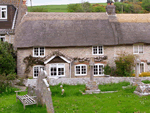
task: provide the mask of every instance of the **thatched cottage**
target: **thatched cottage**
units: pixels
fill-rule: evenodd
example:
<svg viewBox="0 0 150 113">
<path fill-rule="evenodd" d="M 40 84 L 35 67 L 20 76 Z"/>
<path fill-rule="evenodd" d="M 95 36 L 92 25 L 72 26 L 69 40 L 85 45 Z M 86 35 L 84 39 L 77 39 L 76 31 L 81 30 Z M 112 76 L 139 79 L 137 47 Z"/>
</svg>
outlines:
<svg viewBox="0 0 150 113">
<path fill-rule="evenodd" d="M 140 61 L 139 66 L 139 72 L 149 71 L 148 61 L 149 63 L 150 61 L 150 14 L 114 14 L 115 7 L 111 5 L 107 5 L 107 13 L 41 13 L 29 12 L 23 17 L 21 22 L 16 29 L 15 42 L 14 44 L 17 49 L 17 68 L 19 77 L 30 77 L 37 78 L 39 74 L 40 69 L 42 68 L 46 71 L 49 76 L 54 77 L 56 76 L 69 78 L 82 77 L 90 77 L 90 68 L 89 63 L 92 57 L 94 60 L 94 76 L 100 77 L 105 75 L 103 73 L 103 68 L 106 64 L 115 65 L 114 60 L 118 53 L 123 52 L 123 51 L 128 53 L 140 55 L 139 56 Z"/>
</svg>

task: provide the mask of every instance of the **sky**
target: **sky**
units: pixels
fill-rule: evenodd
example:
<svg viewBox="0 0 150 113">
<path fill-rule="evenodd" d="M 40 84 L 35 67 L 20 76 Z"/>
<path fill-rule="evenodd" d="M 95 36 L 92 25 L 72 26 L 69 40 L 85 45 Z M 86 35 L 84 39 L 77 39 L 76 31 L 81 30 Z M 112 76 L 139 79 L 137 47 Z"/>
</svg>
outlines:
<svg viewBox="0 0 150 113">
<path fill-rule="evenodd" d="M 108 1 L 106 0 L 32 0 L 32 4 L 33 6 L 40 5 L 57 5 L 66 4 L 77 3 L 81 3 L 82 1 L 86 2 L 87 1 L 91 3 L 105 3 Z M 28 0 L 28 6 L 30 6 L 30 0 Z"/>
</svg>

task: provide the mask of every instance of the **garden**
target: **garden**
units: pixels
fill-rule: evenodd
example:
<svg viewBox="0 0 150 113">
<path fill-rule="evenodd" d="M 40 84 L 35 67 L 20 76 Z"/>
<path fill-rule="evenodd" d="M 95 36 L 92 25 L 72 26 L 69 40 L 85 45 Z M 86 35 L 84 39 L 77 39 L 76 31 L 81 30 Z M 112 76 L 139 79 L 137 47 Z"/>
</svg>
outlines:
<svg viewBox="0 0 150 113">
<path fill-rule="evenodd" d="M 122 82 L 118 83 L 114 83 L 102 85 L 99 85 L 99 89 L 104 92 L 105 91 L 119 91 L 117 92 L 111 93 L 107 93 L 91 94 L 83 95 L 78 91 L 80 90 L 84 91 L 85 87 L 85 85 L 68 85 L 64 84 L 63 87 L 65 91 L 63 95 L 61 95 L 61 93 L 60 84 L 55 86 L 50 86 L 50 87 L 52 94 L 53 105 L 54 107 L 55 113 L 82 113 L 80 112 L 89 113 L 111 113 L 109 112 L 116 113 L 146 113 L 150 112 L 150 103 L 149 105 L 150 96 L 146 96 L 138 97 L 140 96 L 134 94 L 133 91 L 135 90 L 136 86 L 129 87 L 125 89 L 122 89 L 122 86 L 126 86 L 129 85 L 129 82 Z M 46 107 L 44 106 L 38 106 L 34 105 L 26 106 L 26 108 L 24 111 L 22 103 L 19 101 L 16 102 L 16 96 L 14 92 L 13 92 L 9 94 L 4 93 L 0 95 L 0 112 L 3 113 L 9 113 L 7 112 L 16 113 L 36 113 L 34 112 L 46 113 Z M 22 96 L 25 93 L 21 93 Z"/>
</svg>

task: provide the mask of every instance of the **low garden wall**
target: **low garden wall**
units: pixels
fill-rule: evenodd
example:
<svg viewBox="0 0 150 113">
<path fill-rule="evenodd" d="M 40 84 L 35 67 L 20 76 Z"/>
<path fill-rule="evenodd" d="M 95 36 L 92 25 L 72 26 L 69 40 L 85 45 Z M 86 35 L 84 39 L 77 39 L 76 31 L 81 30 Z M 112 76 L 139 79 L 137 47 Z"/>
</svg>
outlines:
<svg viewBox="0 0 150 113">
<path fill-rule="evenodd" d="M 50 85 L 56 85 L 60 83 L 63 84 L 74 85 L 81 84 L 85 84 L 89 81 L 91 80 L 88 78 L 60 78 L 56 79 L 50 78 L 48 80 L 50 81 L 48 81 Z M 115 83 L 126 81 L 131 83 L 131 81 L 132 83 L 135 77 L 102 77 L 104 78 L 100 77 L 102 78 L 94 78 L 95 81 L 99 84 Z M 150 77 L 138 77 L 142 80 L 150 80 Z"/>
</svg>

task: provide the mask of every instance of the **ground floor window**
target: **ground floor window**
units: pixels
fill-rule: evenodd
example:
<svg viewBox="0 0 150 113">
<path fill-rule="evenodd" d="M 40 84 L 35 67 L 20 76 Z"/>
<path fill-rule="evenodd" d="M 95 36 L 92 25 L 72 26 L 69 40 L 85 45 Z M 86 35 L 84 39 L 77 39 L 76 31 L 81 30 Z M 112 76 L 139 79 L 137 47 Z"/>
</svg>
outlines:
<svg viewBox="0 0 150 113">
<path fill-rule="evenodd" d="M 104 65 L 102 64 L 95 64 L 94 67 L 94 76 L 100 76 L 104 75 L 103 72 Z"/>
<path fill-rule="evenodd" d="M 65 76 L 65 64 L 50 64 L 50 75 L 53 76 Z"/>
<path fill-rule="evenodd" d="M 37 65 L 33 67 L 33 78 L 37 78 L 42 67 L 43 70 L 45 70 L 44 66 L 38 65 Z"/>
<path fill-rule="evenodd" d="M 83 64 L 78 64 L 80 65 L 76 65 L 75 68 L 75 75 L 87 75 L 87 65 Z"/>
<path fill-rule="evenodd" d="M 2 34 L 0 36 L 0 41 L 4 42 L 5 40 L 5 36 L 6 35 Z"/>
<path fill-rule="evenodd" d="M 145 66 L 144 62 L 140 62 L 142 63 L 138 63 L 139 69 L 139 73 L 145 72 Z"/>
</svg>

